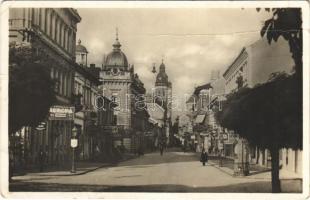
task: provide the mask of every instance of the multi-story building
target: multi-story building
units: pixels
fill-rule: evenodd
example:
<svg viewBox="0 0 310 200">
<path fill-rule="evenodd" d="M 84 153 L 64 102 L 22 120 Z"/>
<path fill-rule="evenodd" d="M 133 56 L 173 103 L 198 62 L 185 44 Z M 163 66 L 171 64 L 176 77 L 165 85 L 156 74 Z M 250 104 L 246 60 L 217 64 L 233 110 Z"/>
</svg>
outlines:
<svg viewBox="0 0 310 200">
<path fill-rule="evenodd" d="M 261 39 L 254 43 L 242 49 L 240 53 L 226 70 L 223 75 L 225 82 L 225 93 L 228 94 L 237 90 L 241 87 L 254 87 L 255 85 L 264 83 L 269 80 L 272 73 L 283 72 L 290 74 L 293 70 L 294 63 L 290 53 L 288 44 L 284 39 L 280 38 L 277 42 L 270 43 L 269 45 L 266 39 Z M 280 160 L 282 167 L 282 171 L 288 171 L 297 176 L 301 176 L 301 151 L 295 151 L 291 149 L 282 149 L 280 152 Z M 271 165 L 271 158 L 269 150 L 262 150 L 257 147 L 251 147 L 250 159 L 253 163 L 257 163 L 263 166 L 270 167 Z"/>
<path fill-rule="evenodd" d="M 87 56 L 88 52 L 86 47 L 81 44 L 81 40 L 79 40 L 76 49 L 76 62 L 77 62 L 75 75 L 74 80 L 74 95 L 79 98 L 80 102 L 79 104 L 80 108 L 75 112 L 75 117 L 74 121 L 76 126 L 78 130 L 78 137 L 80 145 L 77 150 L 78 154 L 78 158 L 85 160 L 93 158 L 96 147 L 95 142 L 97 139 L 95 136 L 98 129 L 96 129 L 97 121 L 97 110 L 96 99 L 100 93 L 98 86 L 102 83 L 99 80 L 99 73 L 96 75 L 92 69 L 96 68 L 92 63 L 89 67 L 87 64 Z"/>
<path fill-rule="evenodd" d="M 28 158 L 27 161 L 35 161 L 39 151 L 45 151 L 47 154 L 47 163 L 57 163 L 62 164 L 67 162 L 71 156 L 70 140 L 71 136 L 71 132 L 73 125 L 73 118 L 74 108 L 71 103 L 74 86 L 75 56 L 75 46 L 77 25 L 81 20 L 81 18 L 76 10 L 71 8 L 15 8 L 9 10 L 9 39 L 10 45 L 30 48 L 33 55 L 40 58 L 40 61 L 49 63 L 47 67 L 50 71 L 51 77 L 57 83 L 55 88 L 57 100 L 56 104 L 50 109 L 50 113 L 46 120 L 42 123 L 45 128 L 40 130 L 27 127 L 24 132 L 25 144 L 26 149 L 24 151 Z"/>
<path fill-rule="evenodd" d="M 222 128 L 219 126 L 215 119 L 214 114 L 219 107 L 220 102 L 224 93 L 224 85 L 223 79 L 219 75 L 219 71 L 212 71 L 211 76 L 211 80 L 209 83 L 196 87 L 192 96 L 188 99 L 187 103 L 188 111 L 188 116 L 190 117 L 193 124 L 193 129 L 197 145 L 196 151 L 201 151 L 203 148 L 209 151 L 209 153 L 218 153 L 220 148 L 225 149 L 223 144 L 220 144 L 220 139 L 223 132 Z"/>
<path fill-rule="evenodd" d="M 102 91 L 105 96 L 110 97 L 118 105 L 115 110 L 117 117 L 118 136 L 114 138 L 114 145 L 117 146 L 122 145 L 129 151 L 136 151 L 137 148 L 136 143 L 137 139 L 135 138 L 143 137 L 147 120 L 141 120 L 141 118 L 147 118 L 144 107 L 142 97 L 145 93 L 144 85 L 139 78 L 137 74 L 134 73 L 134 66 L 129 66 L 126 55 L 122 52 L 120 43 L 117 34 L 116 39 L 113 45 L 113 50 L 105 57 L 102 71 L 100 72 L 100 76 L 103 80 Z"/>
<path fill-rule="evenodd" d="M 164 129 L 164 119 L 165 111 L 163 107 L 153 101 L 153 98 L 151 94 L 150 93 L 147 97 L 146 103 L 147 105 L 147 110 L 150 116 L 149 119 L 149 121 L 152 125 L 152 131 L 151 129 L 154 139 L 154 146 L 157 147 L 158 147 L 160 141 L 161 141 L 166 137 Z"/>
</svg>

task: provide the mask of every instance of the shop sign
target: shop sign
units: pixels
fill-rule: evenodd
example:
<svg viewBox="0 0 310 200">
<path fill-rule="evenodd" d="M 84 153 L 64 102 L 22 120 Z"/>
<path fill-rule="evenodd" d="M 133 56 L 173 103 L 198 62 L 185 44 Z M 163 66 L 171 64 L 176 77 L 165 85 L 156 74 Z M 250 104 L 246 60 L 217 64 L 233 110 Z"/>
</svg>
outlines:
<svg viewBox="0 0 310 200">
<path fill-rule="evenodd" d="M 222 137 L 224 140 L 228 140 L 228 134 L 224 133 L 223 132 Z"/>
<path fill-rule="evenodd" d="M 50 108 L 49 115 L 49 119 L 52 120 L 74 120 L 74 107 L 58 106 L 53 106 Z"/>
<path fill-rule="evenodd" d="M 76 148 L 78 145 L 78 140 L 76 139 L 71 139 L 71 146 L 72 148 Z"/>
<path fill-rule="evenodd" d="M 210 137 L 209 136 L 209 134 L 204 132 L 203 132 L 199 134 L 201 135 L 200 136 Z"/>
</svg>

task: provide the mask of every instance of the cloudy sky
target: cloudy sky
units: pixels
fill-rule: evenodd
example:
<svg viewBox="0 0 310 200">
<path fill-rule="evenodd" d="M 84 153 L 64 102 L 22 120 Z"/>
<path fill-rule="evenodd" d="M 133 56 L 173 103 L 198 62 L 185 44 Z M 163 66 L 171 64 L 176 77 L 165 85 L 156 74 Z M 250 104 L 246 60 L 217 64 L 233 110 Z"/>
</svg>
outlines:
<svg viewBox="0 0 310 200">
<path fill-rule="evenodd" d="M 115 39 L 116 26 L 119 31 L 119 39 L 122 45 L 122 50 L 127 56 L 129 63 L 135 65 L 135 69 L 148 90 L 154 85 L 155 75 L 151 73 L 152 63 L 156 63 L 156 67 L 158 67 L 163 56 L 168 76 L 173 85 L 173 94 L 179 96 L 186 93 L 191 94 L 196 86 L 207 83 L 210 77 L 211 70 L 217 70 L 224 71 L 239 53 L 243 46 L 247 46 L 260 38 L 259 34 L 262 24 L 265 19 L 270 17 L 270 14 L 265 12 L 258 12 L 254 9 L 246 8 L 248 9 L 217 9 L 195 8 L 188 9 L 180 8 L 151 8 L 112 8 L 102 8 L 98 9 L 78 9 L 80 15 L 83 19 L 78 25 L 78 29 L 77 38 L 82 40 L 82 44 L 86 46 L 89 52 L 88 63 L 94 63 L 101 66 L 104 54 L 108 54 L 112 49 L 112 45 Z"/>
</svg>

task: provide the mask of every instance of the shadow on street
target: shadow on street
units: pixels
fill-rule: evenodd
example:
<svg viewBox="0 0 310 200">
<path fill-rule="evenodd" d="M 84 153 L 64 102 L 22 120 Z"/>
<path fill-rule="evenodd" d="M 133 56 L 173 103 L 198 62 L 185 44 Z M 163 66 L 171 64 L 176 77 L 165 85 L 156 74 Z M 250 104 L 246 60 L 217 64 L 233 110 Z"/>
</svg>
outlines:
<svg viewBox="0 0 310 200">
<path fill-rule="evenodd" d="M 241 193 L 239 192 L 245 193 L 249 192 L 250 193 L 254 192 L 261 193 L 271 193 L 271 182 L 259 182 L 245 183 L 233 184 L 224 186 L 202 187 L 191 187 L 183 185 L 173 185 L 169 184 L 153 185 L 135 185 L 129 186 L 119 185 L 115 186 L 111 185 L 98 185 L 66 184 L 44 183 L 34 183 L 36 182 L 26 184 L 21 182 L 16 182 L 9 187 L 10 191 L 12 192 L 16 191 L 21 192 L 40 192 L 44 191 L 53 192 L 61 191 L 64 192 L 180 192 L 184 193 L 189 192 L 208 192 Z M 283 188 L 286 193 L 298 193 L 302 191 L 296 191 L 295 187 L 292 187 L 293 183 L 289 183 Z"/>
</svg>

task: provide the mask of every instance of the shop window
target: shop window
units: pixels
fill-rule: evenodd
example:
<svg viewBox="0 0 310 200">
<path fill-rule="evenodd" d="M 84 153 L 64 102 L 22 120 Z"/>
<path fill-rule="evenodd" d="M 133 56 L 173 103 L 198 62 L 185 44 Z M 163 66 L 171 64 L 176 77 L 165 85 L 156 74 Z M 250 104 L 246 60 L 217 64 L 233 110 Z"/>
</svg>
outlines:
<svg viewBox="0 0 310 200">
<path fill-rule="evenodd" d="M 288 165 L 288 149 L 286 149 L 286 165 Z"/>
</svg>

